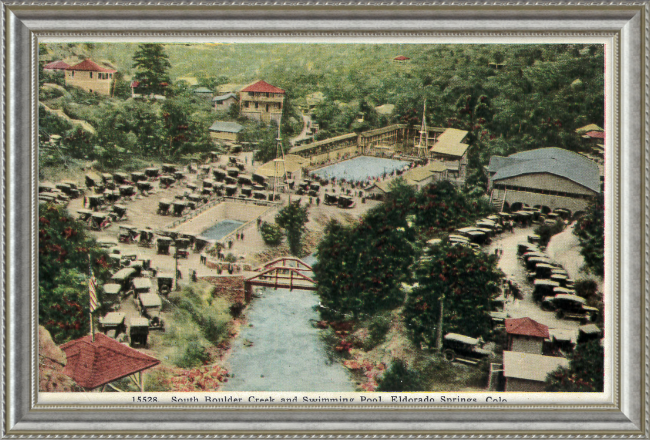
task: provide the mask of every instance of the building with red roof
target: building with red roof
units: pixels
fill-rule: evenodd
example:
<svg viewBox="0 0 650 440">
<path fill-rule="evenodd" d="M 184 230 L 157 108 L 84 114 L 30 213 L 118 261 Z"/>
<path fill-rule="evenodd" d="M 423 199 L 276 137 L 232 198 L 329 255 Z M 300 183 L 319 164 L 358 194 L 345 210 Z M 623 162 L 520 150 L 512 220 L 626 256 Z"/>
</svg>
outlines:
<svg viewBox="0 0 650 440">
<path fill-rule="evenodd" d="M 409 59 L 411 58 L 401 55 L 396 57 L 392 60 L 395 62 L 405 62 L 411 60 Z"/>
<path fill-rule="evenodd" d="M 267 83 L 263 80 L 259 80 L 241 89 L 239 93 L 240 97 L 240 112 L 242 116 L 267 123 L 274 119 L 279 125 L 281 117 L 286 92 L 284 90 Z"/>
<path fill-rule="evenodd" d="M 66 85 L 78 87 L 90 92 L 106 95 L 111 95 L 114 82 L 114 75 L 117 71 L 113 69 L 109 69 L 101 66 L 90 59 L 86 59 L 80 63 L 67 67 L 65 77 Z"/>
<path fill-rule="evenodd" d="M 121 378 L 138 374 L 140 386 L 142 391 L 142 372 L 159 364 L 160 361 L 116 341 L 100 333 L 96 333 L 93 341 L 90 335 L 69 342 L 60 346 L 66 355 L 67 361 L 63 373 L 70 377 L 81 387 L 90 390 L 101 387 Z"/>
<path fill-rule="evenodd" d="M 57 60 L 59 61 L 54 61 L 47 64 L 43 66 L 43 69 L 49 71 L 63 71 L 70 67 L 68 64 L 61 60 Z"/>
<path fill-rule="evenodd" d="M 584 135 L 592 139 L 605 139 L 605 132 L 603 131 L 589 131 Z"/>
<path fill-rule="evenodd" d="M 507 346 L 509 351 L 537 354 L 542 354 L 544 340 L 549 338 L 549 331 L 548 326 L 537 322 L 530 318 L 526 317 L 525 318 L 505 319 L 505 327 L 508 339 Z"/>
</svg>

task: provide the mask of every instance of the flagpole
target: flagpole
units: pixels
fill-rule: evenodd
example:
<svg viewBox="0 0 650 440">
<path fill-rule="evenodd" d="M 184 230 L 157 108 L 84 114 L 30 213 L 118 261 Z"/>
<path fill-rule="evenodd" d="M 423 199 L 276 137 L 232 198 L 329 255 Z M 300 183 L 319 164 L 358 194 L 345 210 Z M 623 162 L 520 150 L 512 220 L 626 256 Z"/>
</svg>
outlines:
<svg viewBox="0 0 650 440">
<path fill-rule="evenodd" d="M 88 255 L 89 267 L 89 305 L 90 303 L 89 312 L 90 333 L 91 335 L 91 342 L 94 342 L 93 315 L 92 314 L 93 311 L 92 308 L 91 288 L 91 284 L 93 283 L 92 277 L 93 278 L 92 270 L 91 265 L 91 257 L 92 256 Z"/>
</svg>

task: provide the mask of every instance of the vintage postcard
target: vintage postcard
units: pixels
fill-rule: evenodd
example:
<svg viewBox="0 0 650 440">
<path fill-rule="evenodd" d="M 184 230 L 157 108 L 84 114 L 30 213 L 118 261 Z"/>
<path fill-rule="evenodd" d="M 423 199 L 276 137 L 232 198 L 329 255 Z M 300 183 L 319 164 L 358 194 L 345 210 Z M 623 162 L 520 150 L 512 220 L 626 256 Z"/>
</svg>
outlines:
<svg viewBox="0 0 650 440">
<path fill-rule="evenodd" d="M 38 384 L 40 402 L 61 402 L 83 392 L 96 402 L 229 404 L 270 403 L 494 403 L 604 401 L 611 395 L 610 338 L 612 294 L 606 284 L 605 224 L 612 123 L 606 108 L 609 48 L 603 43 L 438 44 L 214 43 L 41 42 L 38 47 Z"/>
</svg>

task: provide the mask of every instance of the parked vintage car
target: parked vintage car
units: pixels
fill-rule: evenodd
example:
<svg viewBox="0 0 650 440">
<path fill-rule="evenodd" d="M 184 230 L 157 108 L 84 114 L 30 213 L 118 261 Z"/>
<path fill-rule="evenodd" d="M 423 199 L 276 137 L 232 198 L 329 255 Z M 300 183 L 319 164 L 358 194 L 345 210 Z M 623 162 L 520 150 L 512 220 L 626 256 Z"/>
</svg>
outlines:
<svg viewBox="0 0 650 440">
<path fill-rule="evenodd" d="M 558 319 L 573 319 L 578 320 L 583 323 L 592 322 L 596 321 L 599 312 L 597 308 L 591 307 L 586 305 L 586 299 L 576 295 L 559 294 L 554 296 L 545 297 L 542 303 L 542 307 L 547 310 L 555 310 Z"/>
<path fill-rule="evenodd" d="M 116 339 L 121 334 L 126 332 L 125 317 L 125 313 L 119 312 L 110 312 L 103 317 L 99 318 L 99 327 L 100 331 L 111 338 Z"/>
<path fill-rule="evenodd" d="M 149 331 L 149 319 L 140 317 L 142 318 L 132 318 L 129 323 L 129 330 L 130 344 L 132 347 L 137 346 L 147 348 L 147 343 Z"/>
<path fill-rule="evenodd" d="M 161 316 L 162 310 L 162 301 L 159 295 L 154 293 L 140 294 L 138 300 L 138 308 L 140 311 L 141 315 L 149 320 L 149 329 L 164 330 L 164 323 Z"/>
<path fill-rule="evenodd" d="M 491 352 L 480 347 L 482 342 L 478 339 L 454 333 L 447 333 L 443 339 L 443 354 L 446 360 L 451 361 L 457 360 L 469 363 L 477 363 L 477 360 L 490 356 Z"/>
</svg>

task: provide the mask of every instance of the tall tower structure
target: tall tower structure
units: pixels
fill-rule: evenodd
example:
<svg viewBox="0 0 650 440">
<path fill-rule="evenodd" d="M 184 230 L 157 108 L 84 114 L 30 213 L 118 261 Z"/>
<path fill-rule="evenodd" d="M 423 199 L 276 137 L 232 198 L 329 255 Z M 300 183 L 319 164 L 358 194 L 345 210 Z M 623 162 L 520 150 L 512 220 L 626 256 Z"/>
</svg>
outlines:
<svg viewBox="0 0 650 440">
<path fill-rule="evenodd" d="M 422 124 L 421 128 L 419 132 L 420 134 L 419 141 L 417 145 L 415 145 L 416 151 L 416 155 L 419 157 L 427 157 L 428 153 L 428 144 L 429 136 L 426 123 L 426 99 L 424 102 L 423 116 L 422 119 Z"/>
<path fill-rule="evenodd" d="M 285 159 L 284 152 L 282 144 L 280 125 L 278 125 L 278 135 L 276 139 L 276 157 L 274 160 L 273 201 L 275 201 L 278 190 L 285 187 L 286 177 L 286 172 Z"/>
</svg>

